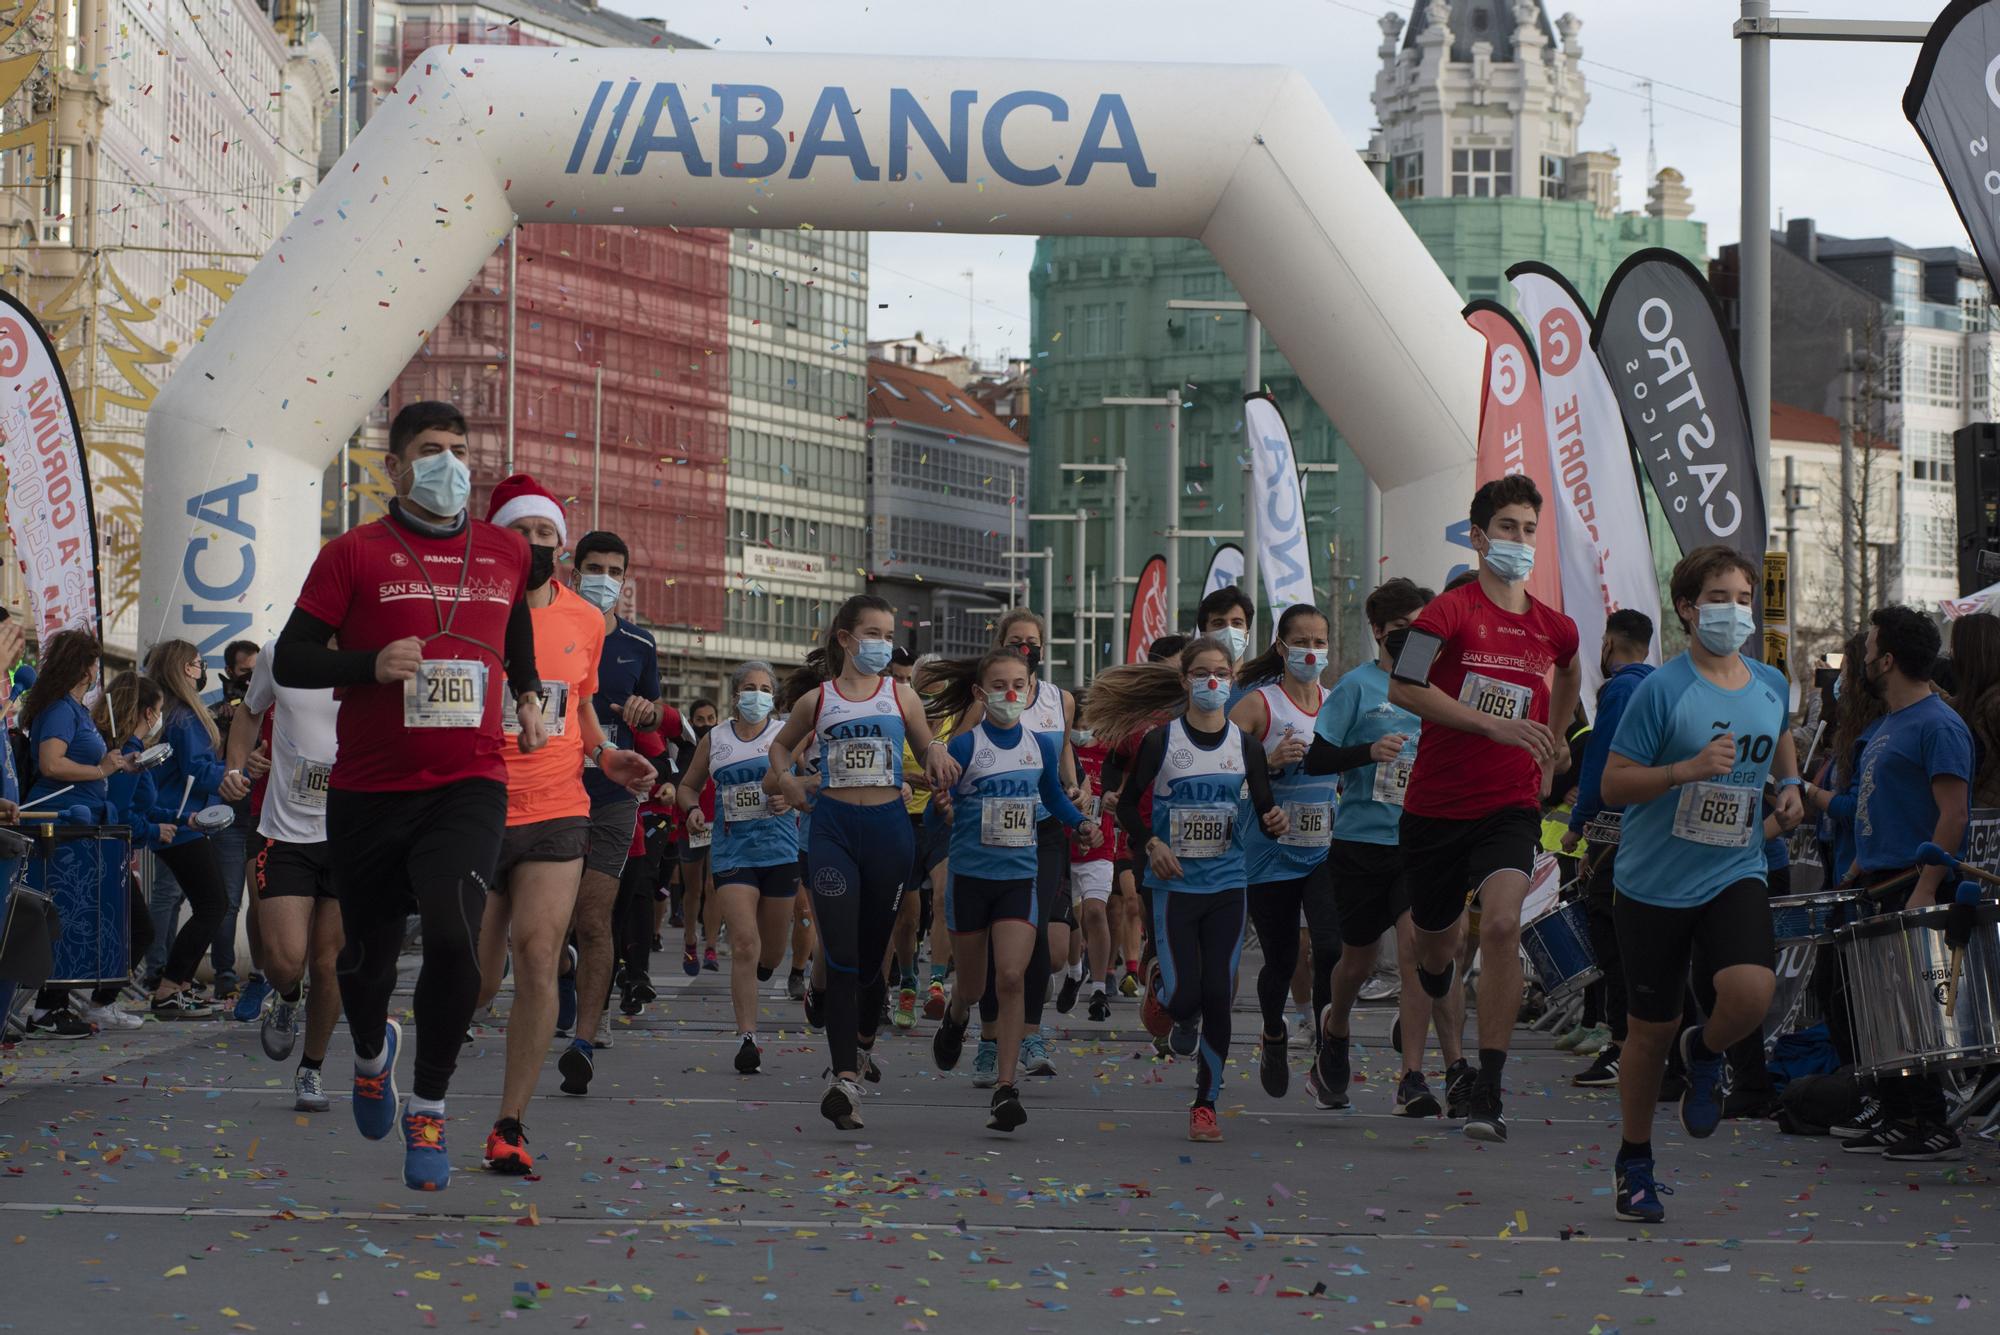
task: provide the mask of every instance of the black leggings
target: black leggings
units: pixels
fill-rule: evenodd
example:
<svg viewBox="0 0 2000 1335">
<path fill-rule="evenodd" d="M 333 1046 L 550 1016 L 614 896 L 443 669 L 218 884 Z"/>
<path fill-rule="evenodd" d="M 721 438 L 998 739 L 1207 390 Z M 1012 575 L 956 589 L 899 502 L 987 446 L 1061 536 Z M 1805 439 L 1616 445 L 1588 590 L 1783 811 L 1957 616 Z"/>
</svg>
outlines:
<svg viewBox="0 0 2000 1335">
<path fill-rule="evenodd" d="M 203 837 L 168 848 L 156 850 L 154 856 L 172 872 L 190 907 L 190 915 L 175 935 L 161 972 L 164 979 L 180 985 L 191 981 L 203 955 L 207 952 L 228 909 L 228 897 L 214 843 Z"/>
<path fill-rule="evenodd" d="M 1037 823 L 1037 867 L 1035 880 L 1036 918 L 1036 938 L 1023 975 L 1024 1034 L 1032 1034 L 1040 1029 L 1053 969 L 1049 943 L 1049 924 L 1066 916 L 1068 895 L 1069 832 L 1053 815 Z M 978 1004 L 983 1028 L 996 1025 L 998 1016 L 997 974 L 989 935 L 987 980 Z"/>
<path fill-rule="evenodd" d="M 337 967 L 343 1006 L 358 1057 L 372 1058 L 382 1051 L 407 916 L 413 909 L 421 918 L 423 956 L 413 999 L 417 1031 L 412 1090 L 419 1099 L 443 1101 L 477 1002 L 480 979 L 477 946 L 486 893 L 494 879 L 507 812 L 506 786 L 484 780 L 459 780 L 431 791 L 377 793 L 332 789 L 327 806 L 327 835 L 346 939 Z"/>
<path fill-rule="evenodd" d="M 1209 894 L 1153 889 L 1152 901 L 1166 1009 L 1179 1025 L 1200 1018 L 1196 1105 L 1215 1106 L 1230 1045 L 1232 995 L 1244 937 L 1246 890 L 1238 887 Z"/>
<path fill-rule="evenodd" d="M 1299 956 L 1299 932 L 1302 916 L 1310 939 L 1312 1013 L 1316 1018 L 1331 1001 L 1331 973 L 1343 949 L 1327 863 L 1323 861 L 1311 872 L 1299 878 L 1256 884 L 1247 890 L 1249 920 L 1255 927 L 1264 962 L 1256 982 L 1264 1035 L 1284 1036 L 1284 1008 Z"/>
<path fill-rule="evenodd" d="M 663 817 L 641 816 L 641 827 L 646 831 L 643 853 L 628 858 L 621 876 L 613 913 L 613 931 L 616 954 L 627 977 L 649 979 L 655 894 L 662 856 L 673 846 L 668 834 L 669 824 Z"/>
<path fill-rule="evenodd" d="M 1595 865 L 1585 895 L 1585 911 L 1592 948 L 1602 975 L 1600 983 L 1592 986 L 1599 992 L 1602 1018 L 1609 1030 L 1613 1044 L 1623 1045 L 1627 1036 L 1627 1000 L 1623 967 L 1613 917 L 1614 892 L 1612 878 L 1615 853 L 1608 850 Z"/>
<path fill-rule="evenodd" d="M 900 801 L 868 807 L 824 797 L 815 806 L 806 863 L 820 945 L 826 962 L 827 985 L 823 1016 L 834 1073 L 857 1071 L 859 1046 L 872 1046 L 888 987 L 881 968 L 894 928 L 903 886 L 913 855 L 913 838 L 906 812 Z"/>
</svg>

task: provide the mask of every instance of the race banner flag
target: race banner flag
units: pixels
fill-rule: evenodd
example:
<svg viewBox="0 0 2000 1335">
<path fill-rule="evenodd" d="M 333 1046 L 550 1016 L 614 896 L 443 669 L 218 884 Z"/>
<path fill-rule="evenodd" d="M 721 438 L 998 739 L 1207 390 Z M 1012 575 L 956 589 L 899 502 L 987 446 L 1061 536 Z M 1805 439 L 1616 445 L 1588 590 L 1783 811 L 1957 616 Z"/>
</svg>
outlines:
<svg viewBox="0 0 2000 1335">
<path fill-rule="evenodd" d="M 1252 454 L 1252 493 L 1263 602 L 1280 610 L 1296 603 L 1316 602 L 1298 472 L 1288 429 L 1274 401 L 1265 393 L 1245 395 L 1244 408 L 1246 431 Z"/>
<path fill-rule="evenodd" d="M 1578 626 L 1584 671 L 1583 701 L 1592 718 L 1601 676 L 1596 647 L 1611 611 L 1633 607 L 1658 621 L 1660 599 L 1642 502 L 1615 396 L 1590 348 L 1590 322 L 1579 295 L 1555 269 L 1528 261 L 1509 271 L 1537 359 L 1552 472 L 1556 482 L 1554 498 L 1545 502 L 1544 523 L 1553 505 L 1561 550 L 1565 611 Z M 1658 636 L 1649 649 L 1648 662 L 1660 662 Z"/>
<path fill-rule="evenodd" d="M 1246 565 L 1241 548 L 1234 544 L 1223 544 L 1218 546 L 1210 562 L 1204 582 L 1203 598 L 1221 588 L 1241 584 Z"/>
<path fill-rule="evenodd" d="M 1163 556 L 1155 555 L 1144 566 L 1136 584 L 1129 621 L 1128 638 L 1124 663 L 1139 663 L 1147 661 L 1147 653 L 1155 640 L 1171 633 L 1170 616 L 1166 586 L 1166 564 Z"/>
<path fill-rule="evenodd" d="M 1627 258 L 1609 281 L 1598 311 L 1592 346 L 1613 388 L 1629 435 L 1682 554 L 1715 542 L 1730 546 L 1761 569 L 1768 537 L 1762 479 L 1757 476 L 1754 436 L 1738 367 L 1725 336 L 1720 308 L 1704 275 L 1682 255 L 1663 248 L 1646 248 Z"/>
<path fill-rule="evenodd" d="M 1935 20 L 1921 49 L 1902 102 L 1904 112 L 1928 150 L 1988 276 L 2000 288 L 2000 67 L 2000 0 L 1953 0 Z"/>
<path fill-rule="evenodd" d="M 1476 474 L 1479 485 L 1512 474 L 1527 474 L 1549 505 L 1557 500 L 1538 370 L 1526 333 L 1506 308 L 1488 299 L 1478 299 L 1464 307 L 1464 319 L 1487 341 L 1480 414 Z M 1536 563 L 1527 586 L 1531 595 L 1554 609 L 1563 610 L 1560 524 L 1550 523 L 1538 531 Z"/>
<path fill-rule="evenodd" d="M 6 510 L 10 534 L 35 611 L 39 642 L 64 629 L 83 628 L 102 635 L 95 524 L 81 432 L 71 395 L 56 352 L 33 314 L 10 294 L 0 290 L 0 455 L 7 472 Z"/>
</svg>

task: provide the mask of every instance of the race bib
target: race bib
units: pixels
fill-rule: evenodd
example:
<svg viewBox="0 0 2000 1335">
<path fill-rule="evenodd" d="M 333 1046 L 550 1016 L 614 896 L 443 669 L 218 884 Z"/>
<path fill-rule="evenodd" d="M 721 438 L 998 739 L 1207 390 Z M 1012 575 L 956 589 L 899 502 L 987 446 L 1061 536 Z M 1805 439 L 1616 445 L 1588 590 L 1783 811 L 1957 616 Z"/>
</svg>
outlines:
<svg viewBox="0 0 2000 1335">
<path fill-rule="evenodd" d="M 1616 847 L 1620 840 L 1622 829 L 1622 812 L 1601 812 L 1585 824 L 1581 838 L 1592 847 Z"/>
<path fill-rule="evenodd" d="M 1413 761 L 1399 756 L 1395 760 L 1376 764 L 1371 798 L 1376 802 L 1399 807 L 1404 805 L 1405 794 L 1413 767 Z"/>
<path fill-rule="evenodd" d="M 767 819 L 772 815 L 768 803 L 768 797 L 759 781 L 728 786 L 718 791 L 717 811 L 728 822 L 733 822 Z"/>
<path fill-rule="evenodd" d="M 1458 696 L 1459 703 L 1486 715 L 1505 720 L 1528 720 L 1533 691 L 1528 687 L 1502 681 L 1476 673 L 1467 673 Z"/>
<path fill-rule="evenodd" d="M 1326 848 L 1330 845 L 1333 825 L 1333 809 L 1330 802 L 1288 802 L 1282 807 L 1290 822 L 1289 831 L 1277 841 L 1281 844 L 1295 847 Z"/>
<path fill-rule="evenodd" d="M 566 682 L 544 680 L 542 684 L 543 704 L 541 712 L 545 733 L 551 737 L 564 736 L 570 685 Z M 511 687 L 503 684 L 503 709 L 502 720 L 503 732 L 510 736 L 518 735 L 521 730 L 516 707 L 516 698 Z"/>
<path fill-rule="evenodd" d="M 889 742 L 879 737 L 839 740 L 828 739 L 824 744 L 824 762 L 828 786 L 838 788 L 895 786 L 896 782 L 891 773 L 892 756 Z"/>
<path fill-rule="evenodd" d="M 324 810 L 327 803 L 332 762 L 299 759 L 293 767 L 287 792 L 291 804 L 303 809 Z"/>
<path fill-rule="evenodd" d="M 487 681 L 487 665 L 483 660 L 446 660 L 421 661 L 415 675 L 404 683 L 404 723 L 407 728 L 477 728 L 483 723 Z"/>
<path fill-rule="evenodd" d="M 1012 798 L 988 798 L 981 803 L 981 843 L 989 847 L 1021 848 L 1030 846 L 1035 840 L 1035 803 L 1032 799 Z"/>
<path fill-rule="evenodd" d="M 1696 782 L 1682 787 L 1671 830 L 1674 837 L 1707 846 L 1741 848 L 1750 846 L 1758 818 L 1760 795 L 1757 790 L 1712 782 Z"/>
<path fill-rule="evenodd" d="M 705 849 L 711 846 L 713 838 L 713 825 L 706 826 L 698 833 L 689 830 L 687 843 L 690 849 Z"/>
<path fill-rule="evenodd" d="M 1228 805 L 1198 805 L 1173 808 L 1171 849 L 1176 858 L 1208 859 L 1222 856 L 1229 848 L 1235 808 Z"/>
</svg>

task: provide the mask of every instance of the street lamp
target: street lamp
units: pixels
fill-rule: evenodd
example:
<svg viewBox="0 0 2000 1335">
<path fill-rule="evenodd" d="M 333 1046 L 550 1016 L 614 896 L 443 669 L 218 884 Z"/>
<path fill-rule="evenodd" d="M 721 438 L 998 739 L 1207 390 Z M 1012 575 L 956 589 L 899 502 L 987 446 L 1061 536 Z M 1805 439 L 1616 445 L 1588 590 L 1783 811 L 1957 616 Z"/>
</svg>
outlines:
<svg viewBox="0 0 2000 1335">
<path fill-rule="evenodd" d="M 1127 502 L 1127 461 L 1122 455 L 1113 463 L 1083 464 L 1061 464 L 1061 470 L 1080 474 L 1100 472 L 1113 474 L 1114 499 L 1112 548 L 1114 593 L 1113 602 L 1114 631 L 1112 649 L 1115 660 L 1122 663 L 1126 642 L 1127 586 L 1131 581 L 1127 574 L 1126 530 Z"/>
<path fill-rule="evenodd" d="M 1167 303 L 1169 310 L 1199 310 L 1239 312 L 1243 314 L 1244 364 L 1242 387 L 1246 397 L 1261 390 L 1261 322 L 1245 302 L 1171 298 Z M 1246 431 L 1246 449 L 1242 484 L 1244 565 L 1243 586 L 1252 606 L 1252 631 L 1254 635 L 1256 605 L 1259 600 L 1259 569 L 1256 551 L 1257 529 L 1254 502 L 1254 446 L 1248 440 Z"/>
<path fill-rule="evenodd" d="M 1084 668 L 1084 646 L 1088 632 L 1084 626 L 1094 610 L 1086 611 L 1084 603 L 1084 571 L 1087 561 L 1086 545 L 1088 512 L 1079 507 L 1073 513 L 1029 513 L 1028 519 L 1033 522 L 1073 523 L 1075 539 L 1073 574 L 1073 635 L 1069 641 L 1075 656 L 1071 667 L 1075 685 L 1079 690 L 1085 685 Z M 1047 601 L 1052 616 L 1053 610 L 1053 579 L 1051 566 Z M 1051 638 L 1050 645 L 1058 642 Z"/>
<path fill-rule="evenodd" d="M 1168 491 L 1165 562 L 1171 621 L 1177 621 L 1179 590 L 1179 564 L 1178 545 L 1173 536 L 1179 526 L 1182 483 L 1180 457 L 1180 430 L 1181 400 L 1178 385 L 1162 397 L 1109 396 L 1100 398 L 1100 406 L 1163 406 L 1168 409 L 1167 450 Z M 1123 477 L 1120 477 L 1120 501 L 1123 496 Z"/>
</svg>

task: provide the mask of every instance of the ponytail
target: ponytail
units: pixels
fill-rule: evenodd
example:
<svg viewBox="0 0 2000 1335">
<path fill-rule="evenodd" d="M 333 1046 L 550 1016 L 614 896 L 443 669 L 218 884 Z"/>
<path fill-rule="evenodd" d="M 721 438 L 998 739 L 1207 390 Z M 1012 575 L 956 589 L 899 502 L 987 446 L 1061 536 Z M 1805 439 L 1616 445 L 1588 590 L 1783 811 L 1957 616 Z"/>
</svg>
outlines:
<svg viewBox="0 0 2000 1335">
<path fill-rule="evenodd" d="M 1289 606 L 1280 617 L 1271 643 L 1259 654 L 1243 663 L 1236 672 L 1235 683 L 1241 687 L 1249 687 L 1279 680 L 1284 676 L 1287 655 L 1284 640 L 1296 620 L 1308 615 L 1327 619 L 1313 604 L 1300 602 Z"/>
<path fill-rule="evenodd" d="M 1217 675 L 1227 675 L 1228 649 L 1218 640 L 1207 635 L 1191 639 L 1177 656 L 1159 661 L 1118 666 L 1099 674 L 1090 685 L 1089 716 L 1094 740 L 1114 749 L 1129 739 L 1185 713 L 1189 702 L 1185 676 L 1199 658 L 1210 652 L 1221 656 L 1225 665 Z"/>
<path fill-rule="evenodd" d="M 977 658 L 928 660 L 917 672 L 914 685 L 923 703 L 927 717 L 933 719 L 962 718 L 978 696 L 979 684 L 990 667 L 1000 662 L 1018 662 L 1025 669 L 1027 665 L 1025 656 L 1017 650 L 1002 647 Z"/>
</svg>

